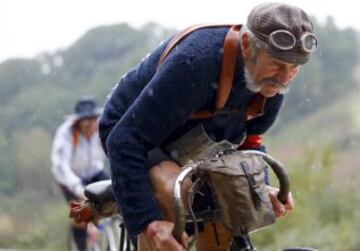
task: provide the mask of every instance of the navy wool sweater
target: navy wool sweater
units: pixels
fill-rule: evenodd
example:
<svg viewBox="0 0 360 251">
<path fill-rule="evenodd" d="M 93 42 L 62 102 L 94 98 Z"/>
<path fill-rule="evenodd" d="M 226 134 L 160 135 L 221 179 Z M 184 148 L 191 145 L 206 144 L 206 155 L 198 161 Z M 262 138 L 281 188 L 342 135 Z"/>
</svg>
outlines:
<svg viewBox="0 0 360 251">
<path fill-rule="evenodd" d="M 163 43 L 123 77 L 114 88 L 105 105 L 103 113 L 100 119 L 100 136 L 107 150 L 111 168 L 114 191 L 130 235 L 134 236 L 143 230 L 152 221 L 162 219 L 161 214 L 154 200 L 150 185 L 148 180 L 146 162 L 148 152 L 156 147 L 160 147 L 178 138 L 186 131 L 201 123 L 209 135 L 216 141 L 226 139 L 236 144 L 247 134 L 264 134 L 273 123 L 277 115 L 283 100 L 283 95 L 278 95 L 267 99 L 263 115 L 245 122 L 243 113 L 223 114 L 211 118 L 200 120 L 189 120 L 190 114 L 195 111 L 214 108 L 215 99 L 221 64 L 223 44 L 228 28 L 204 28 L 191 33 L 172 50 L 161 66 L 157 69 L 158 61 L 169 40 Z M 226 107 L 245 110 L 252 98 L 255 94 L 246 88 L 242 57 L 239 51 L 233 86 Z"/>
</svg>

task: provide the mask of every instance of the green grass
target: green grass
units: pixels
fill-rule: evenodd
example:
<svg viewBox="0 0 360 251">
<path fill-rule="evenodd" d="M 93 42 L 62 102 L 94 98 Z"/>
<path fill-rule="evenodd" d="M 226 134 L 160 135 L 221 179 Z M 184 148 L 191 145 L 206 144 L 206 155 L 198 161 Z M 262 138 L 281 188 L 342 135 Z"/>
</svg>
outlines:
<svg viewBox="0 0 360 251">
<path fill-rule="evenodd" d="M 27 191 L 18 194 L 13 198 L 0 197 L 0 203 L 2 211 L 0 215 L 0 248 L 17 248 L 23 250 L 46 250 L 50 251 L 65 250 L 67 225 L 69 221 L 68 216 L 68 210 L 63 198 L 59 194 L 50 199 L 44 195 Z"/>
<path fill-rule="evenodd" d="M 360 250 L 360 239 L 357 238 L 360 225 L 360 214 L 356 209 L 355 205 L 359 205 L 360 201 L 360 193 L 356 191 L 352 191 L 344 185 L 342 189 L 333 181 L 332 172 L 332 148 L 328 147 L 320 151 L 317 149 L 308 149 L 301 159 L 294 163 L 289 168 L 289 174 L 292 187 L 291 189 L 296 201 L 296 209 L 286 217 L 279 220 L 275 225 L 270 227 L 263 231 L 252 234 L 256 244 L 261 251 L 272 251 L 287 247 L 306 246 L 328 251 L 351 251 Z"/>
</svg>

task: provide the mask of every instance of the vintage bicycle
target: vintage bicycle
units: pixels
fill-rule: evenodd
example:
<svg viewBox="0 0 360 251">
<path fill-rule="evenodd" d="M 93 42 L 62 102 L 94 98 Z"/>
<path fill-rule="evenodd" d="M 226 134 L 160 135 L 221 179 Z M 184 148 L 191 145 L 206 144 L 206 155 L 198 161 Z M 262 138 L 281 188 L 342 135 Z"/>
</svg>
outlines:
<svg viewBox="0 0 360 251">
<path fill-rule="evenodd" d="M 278 198 L 281 202 L 285 202 L 289 191 L 289 180 L 283 165 L 273 157 L 263 152 L 251 150 L 242 151 L 236 150 L 220 151 L 211 158 L 186 164 L 176 180 L 173 192 L 174 212 L 175 216 L 173 234 L 175 238 L 179 239 L 185 228 L 186 224 L 194 224 L 195 236 L 198 232 L 197 225 L 199 221 L 210 227 L 211 234 L 205 235 L 210 246 L 210 250 L 223 251 L 256 251 L 255 247 L 251 241 L 249 234 L 252 232 L 275 223 L 275 216 L 266 189 L 265 176 L 266 170 L 269 166 L 274 172 L 279 181 L 279 189 Z M 115 211 L 116 204 L 110 181 L 102 181 L 88 185 L 85 189 L 85 194 L 89 200 L 84 204 L 93 211 L 92 215 L 103 216 Z M 203 212 L 193 212 L 192 206 L 195 195 L 205 183 L 210 186 L 217 208 Z M 130 241 L 125 228 L 122 223 L 119 251 L 125 251 L 136 250 L 136 244 Z M 191 177 L 194 182 L 187 195 L 187 204 L 182 196 L 182 185 L 187 177 Z M 298 248 L 284 249 L 281 251 L 316 251 L 315 249 L 300 247 Z M 217 227 L 219 223 L 224 226 L 221 231 Z M 87 218 L 78 213 L 79 218 Z M 93 217 L 92 221 L 98 221 Z"/>
</svg>

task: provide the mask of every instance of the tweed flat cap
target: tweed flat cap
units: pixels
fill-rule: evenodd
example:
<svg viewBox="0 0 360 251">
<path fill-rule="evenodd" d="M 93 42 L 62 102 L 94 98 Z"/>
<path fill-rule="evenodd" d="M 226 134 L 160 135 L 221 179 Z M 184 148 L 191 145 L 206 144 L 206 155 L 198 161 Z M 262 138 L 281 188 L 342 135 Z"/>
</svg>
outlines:
<svg viewBox="0 0 360 251">
<path fill-rule="evenodd" d="M 304 64 L 310 59 L 310 52 L 302 49 L 299 42 L 304 34 L 313 32 L 313 25 L 308 15 L 301 9 L 297 7 L 282 3 L 264 3 L 255 7 L 248 16 L 247 23 L 248 28 L 255 34 L 254 35 L 268 44 L 267 49 L 270 55 L 279 60 L 294 64 Z M 297 44 L 292 49 L 284 50 L 277 48 L 270 44 L 268 38 L 272 32 L 277 31 L 278 30 L 284 30 L 288 31 L 295 36 Z"/>
</svg>

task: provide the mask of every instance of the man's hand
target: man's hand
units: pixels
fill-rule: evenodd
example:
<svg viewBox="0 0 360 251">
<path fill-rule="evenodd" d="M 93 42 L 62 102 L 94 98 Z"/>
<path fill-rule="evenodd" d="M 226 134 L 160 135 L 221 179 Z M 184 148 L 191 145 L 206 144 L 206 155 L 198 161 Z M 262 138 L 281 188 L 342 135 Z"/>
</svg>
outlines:
<svg viewBox="0 0 360 251">
<path fill-rule="evenodd" d="M 115 214 L 118 213 L 117 206 L 115 202 L 111 202 L 103 203 L 100 208 L 94 207 L 93 203 L 87 200 L 85 200 L 80 201 L 74 201 L 70 202 L 70 212 L 69 217 L 75 219 L 73 220 L 77 223 L 85 222 L 86 223 L 92 222 L 96 225 L 98 225 L 100 219 L 107 218 L 105 217 L 110 217 Z"/>
<path fill-rule="evenodd" d="M 74 219 L 75 223 L 79 224 L 80 223 L 85 222 L 83 223 L 87 223 L 91 221 L 95 218 L 96 214 L 96 212 L 94 208 L 89 204 L 85 201 L 84 201 L 78 200 L 80 201 L 71 201 L 70 204 L 70 212 L 69 217 Z"/>
<path fill-rule="evenodd" d="M 188 247 L 188 237 L 184 231 L 180 244 L 172 235 L 172 231 L 174 224 L 168 221 L 152 221 L 147 227 L 139 236 L 139 246 L 142 247 L 138 250 L 155 251 L 185 251 Z"/>
<path fill-rule="evenodd" d="M 276 217 L 279 217 L 284 216 L 290 211 L 294 209 L 295 205 L 295 203 L 292 195 L 290 192 L 288 196 L 285 204 L 283 204 L 277 199 L 277 195 L 279 190 L 278 188 L 270 187 L 272 186 L 267 186 L 267 189 L 269 194 L 270 200 L 272 204 L 275 214 Z"/>
</svg>

